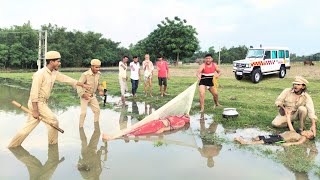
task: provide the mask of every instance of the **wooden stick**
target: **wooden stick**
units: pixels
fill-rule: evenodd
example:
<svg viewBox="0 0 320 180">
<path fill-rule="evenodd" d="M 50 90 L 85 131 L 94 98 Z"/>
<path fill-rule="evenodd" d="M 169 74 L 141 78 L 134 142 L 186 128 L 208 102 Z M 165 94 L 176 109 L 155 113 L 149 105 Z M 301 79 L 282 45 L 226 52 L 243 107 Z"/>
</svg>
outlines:
<svg viewBox="0 0 320 180">
<path fill-rule="evenodd" d="M 46 120 L 40 115 L 39 117 L 39 121 L 40 120 L 45 123 L 49 125 L 55 129 L 62 133 L 64 133 L 64 130 L 54 125 L 53 123 L 49 122 Z M 32 114 L 31 110 L 23 106 L 19 103 L 15 101 L 12 101 L 12 104 L 16 106 L 26 112 L 32 115 Z"/>
</svg>

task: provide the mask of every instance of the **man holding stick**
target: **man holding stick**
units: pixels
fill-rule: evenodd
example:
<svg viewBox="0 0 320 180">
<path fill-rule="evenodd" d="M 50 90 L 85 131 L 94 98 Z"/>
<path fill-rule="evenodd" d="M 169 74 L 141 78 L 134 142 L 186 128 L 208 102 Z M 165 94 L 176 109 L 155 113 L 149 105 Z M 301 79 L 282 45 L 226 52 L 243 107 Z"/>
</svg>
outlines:
<svg viewBox="0 0 320 180">
<path fill-rule="evenodd" d="M 60 81 L 58 82 L 66 83 L 74 87 L 75 85 L 80 86 L 86 89 L 90 89 L 90 86 L 82 83 L 63 74 L 57 71 L 61 63 L 60 61 L 61 57 L 60 53 L 56 51 L 48 51 L 45 55 L 47 66 L 42 68 L 33 75 L 32 85 L 30 93 L 30 97 L 28 102 L 28 106 L 31 111 L 32 109 L 32 114 L 33 115 L 29 114 L 28 119 L 25 125 L 16 135 L 12 140 L 8 147 L 13 147 L 20 146 L 25 139 L 31 132 L 39 123 L 39 118 L 41 117 L 52 124 L 57 127 L 59 123 L 56 117 L 53 113 L 48 106 L 48 100 L 50 96 L 55 80 Z M 58 140 L 58 131 L 51 126 L 47 124 L 48 132 L 48 144 L 57 144 Z"/>
</svg>

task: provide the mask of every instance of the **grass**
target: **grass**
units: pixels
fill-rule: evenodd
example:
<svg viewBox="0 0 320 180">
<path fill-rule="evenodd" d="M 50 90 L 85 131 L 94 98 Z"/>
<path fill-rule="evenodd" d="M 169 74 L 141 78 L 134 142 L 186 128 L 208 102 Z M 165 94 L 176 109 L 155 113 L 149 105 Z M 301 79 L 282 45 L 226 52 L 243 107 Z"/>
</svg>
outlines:
<svg viewBox="0 0 320 180">
<path fill-rule="evenodd" d="M 276 75 L 264 76 L 262 81 L 258 84 L 254 84 L 248 79 L 244 79 L 238 82 L 233 75 L 231 65 L 222 65 L 221 68 L 223 73 L 219 81 L 220 86 L 218 89 L 220 102 L 224 108 L 228 107 L 232 107 L 236 108 L 240 115 L 235 119 L 227 119 L 222 118 L 223 107 L 213 109 L 213 101 L 210 93 L 206 91 L 205 108 L 205 113 L 213 115 L 215 121 L 223 124 L 225 128 L 236 128 L 257 127 L 264 130 L 268 130 L 272 129 L 271 122 L 278 112 L 274 104 L 276 98 L 281 93 L 283 89 L 291 87 L 291 83 L 295 75 L 305 75 L 310 83 L 307 90 L 313 99 L 317 116 L 319 116 L 320 104 L 320 85 L 319 80 L 320 76 L 310 77 L 312 75 L 320 73 L 320 69 L 318 65 L 310 67 L 299 64 L 293 64 L 291 70 L 287 71 L 287 77 L 283 79 L 279 79 Z M 168 82 L 168 88 L 169 96 L 163 97 L 159 97 L 159 88 L 157 84 L 156 73 L 153 82 L 153 91 L 154 97 L 144 97 L 143 86 L 140 81 L 137 95 L 139 96 L 133 100 L 140 102 L 145 102 L 152 105 L 156 109 L 160 107 L 184 90 L 196 81 L 195 73 L 198 66 L 194 66 L 186 67 L 182 66 L 180 67 L 171 67 L 171 78 Z M 51 97 L 52 104 L 57 105 L 61 108 L 67 107 L 72 105 L 76 105 L 80 102 L 74 100 L 77 95 L 73 88 L 57 82 L 53 90 Z M 2 84 L 9 84 L 18 86 L 22 88 L 29 89 L 31 84 L 32 71 L 25 73 L 0 73 L 0 80 Z M 118 74 L 108 72 L 103 73 L 102 80 L 107 82 L 108 94 L 119 96 L 120 90 L 118 80 Z M 194 114 L 199 112 L 199 95 L 197 90 L 192 108 L 190 113 Z M 76 79 L 80 78 L 81 72 L 65 72 L 64 74 Z M 132 101 L 133 97 L 128 97 L 127 100 Z M 131 84 L 128 80 L 128 85 L 130 90 Z M 310 124 L 310 121 L 307 121 L 307 128 Z M 309 68 L 313 68 L 311 72 Z"/>
<path fill-rule="evenodd" d="M 287 76 L 283 79 L 279 79 L 276 75 L 264 76 L 262 81 L 257 84 L 253 84 L 248 78 L 238 81 L 234 78 L 231 65 L 221 65 L 220 67 L 223 73 L 219 80 L 220 87 L 218 89 L 220 103 L 224 106 L 219 108 L 213 109 L 212 95 L 206 92 L 205 107 L 205 113 L 212 115 L 214 120 L 222 124 L 224 128 L 229 129 L 256 127 L 261 129 L 275 132 L 280 130 L 271 127 L 271 122 L 277 114 L 278 111 L 274 104 L 276 98 L 281 93 L 283 89 L 291 87 L 291 83 L 295 75 L 301 75 L 307 78 L 309 82 L 308 93 L 312 96 L 315 107 L 316 115 L 319 116 L 320 104 L 320 65 L 310 66 L 304 66 L 300 63 L 292 64 L 292 69 L 287 71 Z M 195 72 L 199 66 L 182 66 L 178 67 L 170 67 L 171 78 L 168 82 L 168 92 L 170 95 L 163 98 L 159 96 L 159 89 L 157 83 L 156 74 L 153 83 L 153 87 L 154 97 L 144 97 L 143 88 L 140 81 L 137 96 L 134 100 L 138 102 L 145 102 L 152 105 L 153 108 L 157 109 L 169 101 L 196 81 Z M 318 177 L 320 173 L 320 166 L 314 165 L 314 161 L 305 155 L 305 148 L 297 146 L 286 148 L 286 150 L 274 153 L 272 150 L 264 149 L 260 151 L 263 156 L 272 157 L 279 161 L 291 170 L 299 172 L 307 172 L 315 166 Z M 72 87 L 56 83 L 51 96 L 51 105 L 60 108 L 67 108 L 73 105 L 78 105 L 79 101 L 74 99 L 78 96 Z M 2 72 L 0 75 L 0 83 L 18 87 L 24 89 L 29 89 L 31 85 L 32 72 L 13 72 L 15 73 Z M 107 71 L 103 73 L 102 80 L 107 81 L 108 91 L 108 95 L 120 95 L 118 76 L 113 70 L 113 74 Z M 222 118 L 223 108 L 230 107 L 236 108 L 240 115 L 234 119 L 226 119 Z M 197 90 L 191 110 L 191 114 L 195 114 L 199 112 L 199 95 Z M 205 135 L 205 139 L 209 141 L 225 143 L 222 139 L 214 135 Z M 76 69 L 70 69 L 78 72 L 63 72 L 69 76 L 78 79 L 82 73 Z M 163 142 L 157 142 L 153 145 L 156 147 L 162 146 Z M 245 146 L 256 151 L 259 147 Z M 145 115 L 136 115 L 140 121 Z M 305 127 L 310 127 L 310 122 L 308 119 Z M 128 80 L 128 82 L 129 89 L 132 86 Z M 132 96 L 126 99 L 132 101 Z M 112 108 L 109 104 L 106 108 Z M 280 129 L 281 132 L 286 129 Z M 320 130 L 318 125 L 318 133 Z"/>
</svg>

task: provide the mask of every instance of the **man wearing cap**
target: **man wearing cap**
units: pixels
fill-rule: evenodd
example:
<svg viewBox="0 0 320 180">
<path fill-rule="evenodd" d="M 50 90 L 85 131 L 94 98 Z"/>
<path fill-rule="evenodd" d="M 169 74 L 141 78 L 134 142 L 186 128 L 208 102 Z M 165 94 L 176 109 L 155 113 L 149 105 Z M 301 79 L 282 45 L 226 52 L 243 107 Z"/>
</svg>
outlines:
<svg viewBox="0 0 320 180">
<path fill-rule="evenodd" d="M 291 121 L 299 119 L 300 123 L 299 131 L 303 131 L 306 118 L 308 116 L 311 121 L 311 126 L 310 130 L 316 135 L 316 123 L 317 117 L 315 114 L 314 105 L 312 99 L 308 93 L 306 92 L 307 88 L 308 81 L 300 76 L 296 76 L 293 84 L 293 88 L 288 88 L 283 91 L 276 100 L 275 104 L 280 108 L 279 113 L 272 122 L 273 127 L 289 127 L 290 131 L 294 131 Z"/>
<path fill-rule="evenodd" d="M 100 108 L 98 101 L 95 94 L 98 89 L 99 91 L 99 95 L 102 96 L 104 95 L 103 88 L 102 90 L 100 80 L 101 72 L 100 74 L 101 61 L 97 59 L 92 59 L 91 62 L 91 68 L 82 74 L 79 80 L 79 82 L 87 84 L 91 86 L 92 88 L 88 90 L 85 89 L 80 87 L 77 88 L 77 92 L 80 98 L 81 108 L 81 112 L 80 116 L 79 127 L 82 128 L 84 124 L 85 119 L 87 110 L 88 103 L 89 105 L 94 114 L 94 122 L 99 122 Z"/>
<path fill-rule="evenodd" d="M 80 86 L 87 89 L 90 89 L 90 86 L 80 82 L 67 76 L 62 74 L 58 70 L 61 63 L 60 61 L 61 57 L 60 53 L 56 51 L 50 51 L 45 54 L 45 58 L 47 63 L 46 67 L 44 67 L 35 73 L 32 78 L 32 85 L 29 98 L 28 105 L 29 108 L 32 112 L 32 116 L 30 113 L 28 119 L 25 125 L 16 135 L 12 140 L 8 147 L 15 147 L 21 145 L 24 140 L 39 123 L 39 117 L 40 115 L 46 120 L 54 125 L 58 127 L 59 122 L 56 117 L 53 113 L 48 106 L 48 100 L 50 96 L 54 83 L 56 80 L 60 82 L 68 84 L 74 87 L 75 85 Z M 49 125 L 45 124 L 48 129 L 48 144 L 57 144 L 58 140 L 58 131 Z"/>
</svg>

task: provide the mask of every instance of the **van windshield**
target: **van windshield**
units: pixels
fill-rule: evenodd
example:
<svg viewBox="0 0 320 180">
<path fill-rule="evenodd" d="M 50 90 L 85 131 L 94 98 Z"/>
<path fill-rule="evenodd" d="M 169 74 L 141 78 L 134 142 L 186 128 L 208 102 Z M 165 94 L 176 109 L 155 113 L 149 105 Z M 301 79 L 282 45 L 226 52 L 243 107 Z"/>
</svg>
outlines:
<svg viewBox="0 0 320 180">
<path fill-rule="evenodd" d="M 263 56 L 264 50 L 262 49 L 249 49 L 248 53 L 246 58 L 262 58 Z"/>
</svg>

